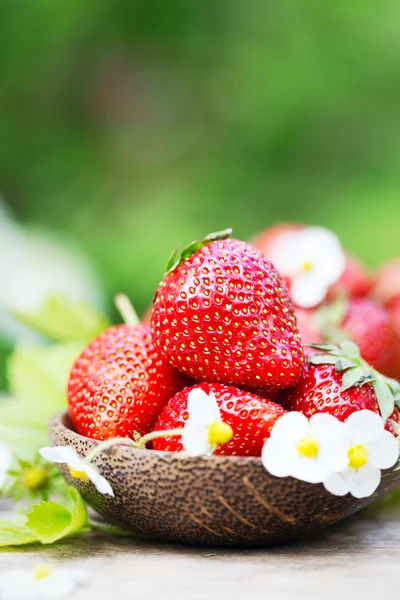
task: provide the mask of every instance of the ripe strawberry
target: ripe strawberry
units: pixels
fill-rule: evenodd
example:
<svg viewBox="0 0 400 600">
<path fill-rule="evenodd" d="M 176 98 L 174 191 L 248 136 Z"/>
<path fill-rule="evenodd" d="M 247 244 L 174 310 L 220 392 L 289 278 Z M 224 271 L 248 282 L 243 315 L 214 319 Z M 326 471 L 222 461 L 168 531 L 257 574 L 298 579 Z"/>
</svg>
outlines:
<svg viewBox="0 0 400 600">
<path fill-rule="evenodd" d="M 400 336 L 396 332 L 389 313 L 384 307 L 367 298 L 355 298 L 350 300 L 340 299 L 333 303 L 320 308 L 316 315 L 316 323 L 325 342 L 332 343 L 345 339 L 350 339 L 358 345 L 362 356 L 370 365 L 389 377 L 395 377 L 400 370 Z"/>
<path fill-rule="evenodd" d="M 303 376 L 305 360 L 290 299 L 279 275 L 270 262 L 264 259 L 260 252 L 246 243 L 232 239 L 225 239 L 226 231 L 199 242 L 194 242 L 182 252 L 180 259 L 174 263 L 160 284 L 156 295 L 152 318 L 152 335 L 157 348 L 169 363 L 198 380 L 210 380 L 239 385 L 280 389 L 293 385 Z"/>
<path fill-rule="evenodd" d="M 183 427 L 188 416 L 187 408 L 188 394 L 193 388 L 200 388 L 207 394 L 214 393 L 221 413 L 222 420 L 231 426 L 234 434 L 231 440 L 226 444 L 217 448 L 214 454 L 221 455 L 260 456 L 264 441 L 269 437 L 271 430 L 277 419 L 286 412 L 280 405 L 240 389 L 216 383 L 203 383 L 190 388 L 186 388 L 175 395 L 164 408 L 157 422 L 155 431 L 174 429 Z M 153 449 L 158 450 L 177 452 L 184 450 L 180 437 L 166 438 L 158 438 L 153 441 Z"/>
<path fill-rule="evenodd" d="M 344 272 L 338 281 L 332 285 L 328 293 L 328 298 L 333 299 L 342 295 L 345 295 L 351 298 L 362 297 L 367 295 L 371 288 L 372 284 L 372 279 L 368 271 L 361 261 L 349 254 L 346 254 L 346 264 Z"/>
<path fill-rule="evenodd" d="M 152 343 L 150 327 L 145 325 L 118 325 L 108 329 L 89 344 L 77 360 L 72 369 L 68 386 L 69 415 L 75 429 L 79 434 L 100 440 L 116 437 L 132 437 L 135 431 L 142 435 L 151 431 L 164 405 L 184 384 L 181 374 L 163 361 Z"/>
<path fill-rule="evenodd" d="M 369 367 L 360 357 L 357 346 L 351 342 L 343 342 L 342 346 L 343 350 L 334 346 L 321 345 L 320 350 L 326 348 L 331 353 L 315 355 L 310 361 L 305 378 L 301 382 L 291 389 L 282 391 L 279 399 L 286 410 L 303 412 L 309 419 L 316 412 L 326 412 L 344 421 L 355 411 L 366 409 L 381 414 L 386 422 L 386 430 L 394 431 L 392 421 L 399 422 L 399 410 L 394 404 L 394 400 L 399 391 L 400 387 L 398 383 L 384 377 Z M 348 348 L 352 349 L 349 353 Z"/>
<path fill-rule="evenodd" d="M 394 259 L 393 261 L 389 262 L 382 266 L 376 275 L 373 287 L 370 295 L 376 300 L 385 305 L 389 305 L 398 298 L 400 298 L 400 259 Z"/>
<path fill-rule="evenodd" d="M 359 346 L 363 358 L 373 367 L 389 377 L 393 377 L 397 374 L 393 369 L 397 370 L 394 362 L 396 357 L 400 358 L 400 341 L 397 336 L 391 321 L 390 315 L 385 308 L 368 299 L 364 298 L 362 299 L 354 299 L 349 302 L 346 316 L 342 324 L 343 330 L 348 334 L 349 338 Z"/>
</svg>

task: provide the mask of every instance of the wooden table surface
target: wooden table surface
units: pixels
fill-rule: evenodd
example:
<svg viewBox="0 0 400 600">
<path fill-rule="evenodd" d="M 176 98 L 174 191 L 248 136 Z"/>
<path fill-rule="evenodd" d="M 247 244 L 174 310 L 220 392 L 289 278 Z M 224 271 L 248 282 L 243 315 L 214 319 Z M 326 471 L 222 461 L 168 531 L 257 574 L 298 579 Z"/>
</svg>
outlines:
<svg viewBox="0 0 400 600">
<path fill-rule="evenodd" d="M 240 550 L 194 547 L 107 536 L 97 534 L 63 541 L 51 547 L 32 546 L 28 549 L 0 552 L 0 573 L 15 567 L 31 568 L 40 563 L 62 564 L 78 567 L 87 573 L 87 585 L 72 596 L 76 600 L 99 600 L 117 598 L 147 599 L 155 594 L 158 600 L 226 600 L 236 599 L 267 600 L 348 600 L 368 599 L 390 600 L 399 597 L 400 543 L 400 510 L 373 515 L 362 513 L 330 528 L 318 537 L 294 544 L 268 549 Z M 0 518 L 8 518 L 9 514 L 0 511 Z"/>
</svg>

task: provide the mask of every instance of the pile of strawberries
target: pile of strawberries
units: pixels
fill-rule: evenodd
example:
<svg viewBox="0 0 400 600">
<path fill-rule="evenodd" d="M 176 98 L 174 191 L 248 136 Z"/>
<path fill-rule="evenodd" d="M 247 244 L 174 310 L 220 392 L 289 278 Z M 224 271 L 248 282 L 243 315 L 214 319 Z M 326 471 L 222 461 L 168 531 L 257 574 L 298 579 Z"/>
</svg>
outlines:
<svg viewBox="0 0 400 600">
<path fill-rule="evenodd" d="M 111 327 L 89 344 L 73 366 L 68 387 L 69 414 L 73 426 L 78 433 L 99 440 L 121 437 L 136 438 L 155 431 L 183 428 L 188 415 L 187 408 L 189 390 L 198 387 L 216 397 L 223 421 L 232 427 L 233 437 L 214 451 L 217 455 L 258 456 L 276 421 L 287 411 L 301 411 L 308 417 L 317 412 L 326 412 L 344 421 L 354 410 L 369 409 L 383 416 L 388 430 L 397 433 L 396 425 L 400 420 L 395 402 L 399 387 L 391 378 L 400 378 L 400 261 L 384 266 L 374 277 L 353 257 L 346 255 L 344 268 L 316 307 L 295 305 L 292 296 L 293 277 L 272 265 L 273 248 L 284 235 L 304 229 L 296 224 L 268 228 L 250 244 L 230 238 L 231 230 L 208 236 L 174 253 L 155 295 L 149 323 L 131 323 Z M 157 450 L 182 451 L 181 437 L 155 438 L 152 447 Z M 344 340 L 351 340 L 359 346 L 360 355 Z M 306 261 L 305 270 L 313 270 L 312 262 Z"/>
</svg>

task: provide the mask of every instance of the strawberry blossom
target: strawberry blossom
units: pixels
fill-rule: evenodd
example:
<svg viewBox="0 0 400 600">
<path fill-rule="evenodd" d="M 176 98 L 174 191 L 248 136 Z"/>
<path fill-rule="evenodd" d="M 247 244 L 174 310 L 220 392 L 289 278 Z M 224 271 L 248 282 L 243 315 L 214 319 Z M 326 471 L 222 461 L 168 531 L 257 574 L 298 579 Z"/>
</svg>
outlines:
<svg viewBox="0 0 400 600">
<path fill-rule="evenodd" d="M 270 259 L 281 274 L 289 278 L 291 295 L 295 304 L 304 308 L 310 308 L 318 305 L 324 300 L 331 285 L 339 280 L 345 269 L 346 259 L 344 252 L 336 235 L 326 228 L 313 226 L 294 231 L 288 231 L 279 236 L 271 248 Z"/>
<path fill-rule="evenodd" d="M 97 470 L 87 459 L 81 458 L 73 448 L 68 446 L 56 446 L 43 448 L 39 450 L 40 455 L 47 460 L 54 463 L 66 464 L 72 477 L 87 482 L 91 481 L 99 492 L 107 495 L 114 496 L 113 490 L 107 480 L 99 474 Z"/>
<path fill-rule="evenodd" d="M 5 600 L 42 600 L 65 597 L 67 596 L 71 597 L 78 585 L 84 583 L 86 577 L 83 572 L 67 568 L 57 567 L 53 567 L 43 564 L 35 567 L 31 570 L 16 569 L 0 574 L 0 597 Z"/>
<path fill-rule="evenodd" d="M 342 496 L 349 493 L 358 499 L 372 495 L 379 485 L 381 478 L 381 469 L 386 469 L 394 466 L 399 456 L 399 448 L 396 438 L 389 432 L 385 430 L 382 418 L 377 414 L 368 410 L 361 410 L 350 415 L 344 425 L 343 429 L 344 439 L 347 455 L 347 463 L 346 468 L 337 473 L 333 473 L 324 483 L 325 489 L 335 495 Z"/>
<path fill-rule="evenodd" d="M 188 396 L 188 411 L 189 415 L 184 427 L 182 435 L 182 444 L 187 453 L 191 456 L 199 456 L 211 454 L 216 447 L 222 444 L 229 442 L 233 435 L 232 427 L 223 421 L 215 396 L 212 392 L 208 395 L 202 389 L 192 389 Z"/>
<path fill-rule="evenodd" d="M 274 476 L 283 477 L 290 476 L 311 483 L 320 483 L 329 478 L 332 473 L 340 471 L 346 467 L 348 460 L 346 449 L 343 442 L 342 423 L 332 416 L 325 413 L 319 413 L 314 415 L 308 420 L 303 413 L 292 411 L 279 418 L 272 429 L 270 437 L 266 440 L 262 452 L 262 461 L 265 468 Z"/>
</svg>

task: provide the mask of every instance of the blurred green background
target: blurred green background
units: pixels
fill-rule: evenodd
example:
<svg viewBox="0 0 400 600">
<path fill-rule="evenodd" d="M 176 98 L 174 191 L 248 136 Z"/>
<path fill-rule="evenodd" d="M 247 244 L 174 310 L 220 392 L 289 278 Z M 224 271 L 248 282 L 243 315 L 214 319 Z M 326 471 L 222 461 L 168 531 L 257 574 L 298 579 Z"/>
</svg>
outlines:
<svg viewBox="0 0 400 600">
<path fill-rule="evenodd" d="M 323 224 L 336 230 L 347 248 L 357 254 L 371 266 L 400 253 L 400 4 L 391 0 L 336 1 L 187 0 L 0 0 L 0 190 L 9 209 L 25 229 L 49 233 L 60 243 L 73 247 L 86 257 L 98 278 L 97 300 L 110 311 L 113 293 L 122 290 L 130 295 L 140 313 L 145 309 L 162 274 L 168 255 L 179 241 L 187 242 L 210 231 L 232 226 L 237 237 L 246 238 L 275 221 L 287 220 Z M 6 268 L 0 284 L 5 290 L 14 274 Z M 3 258 L 10 251 L 3 243 Z"/>
</svg>

